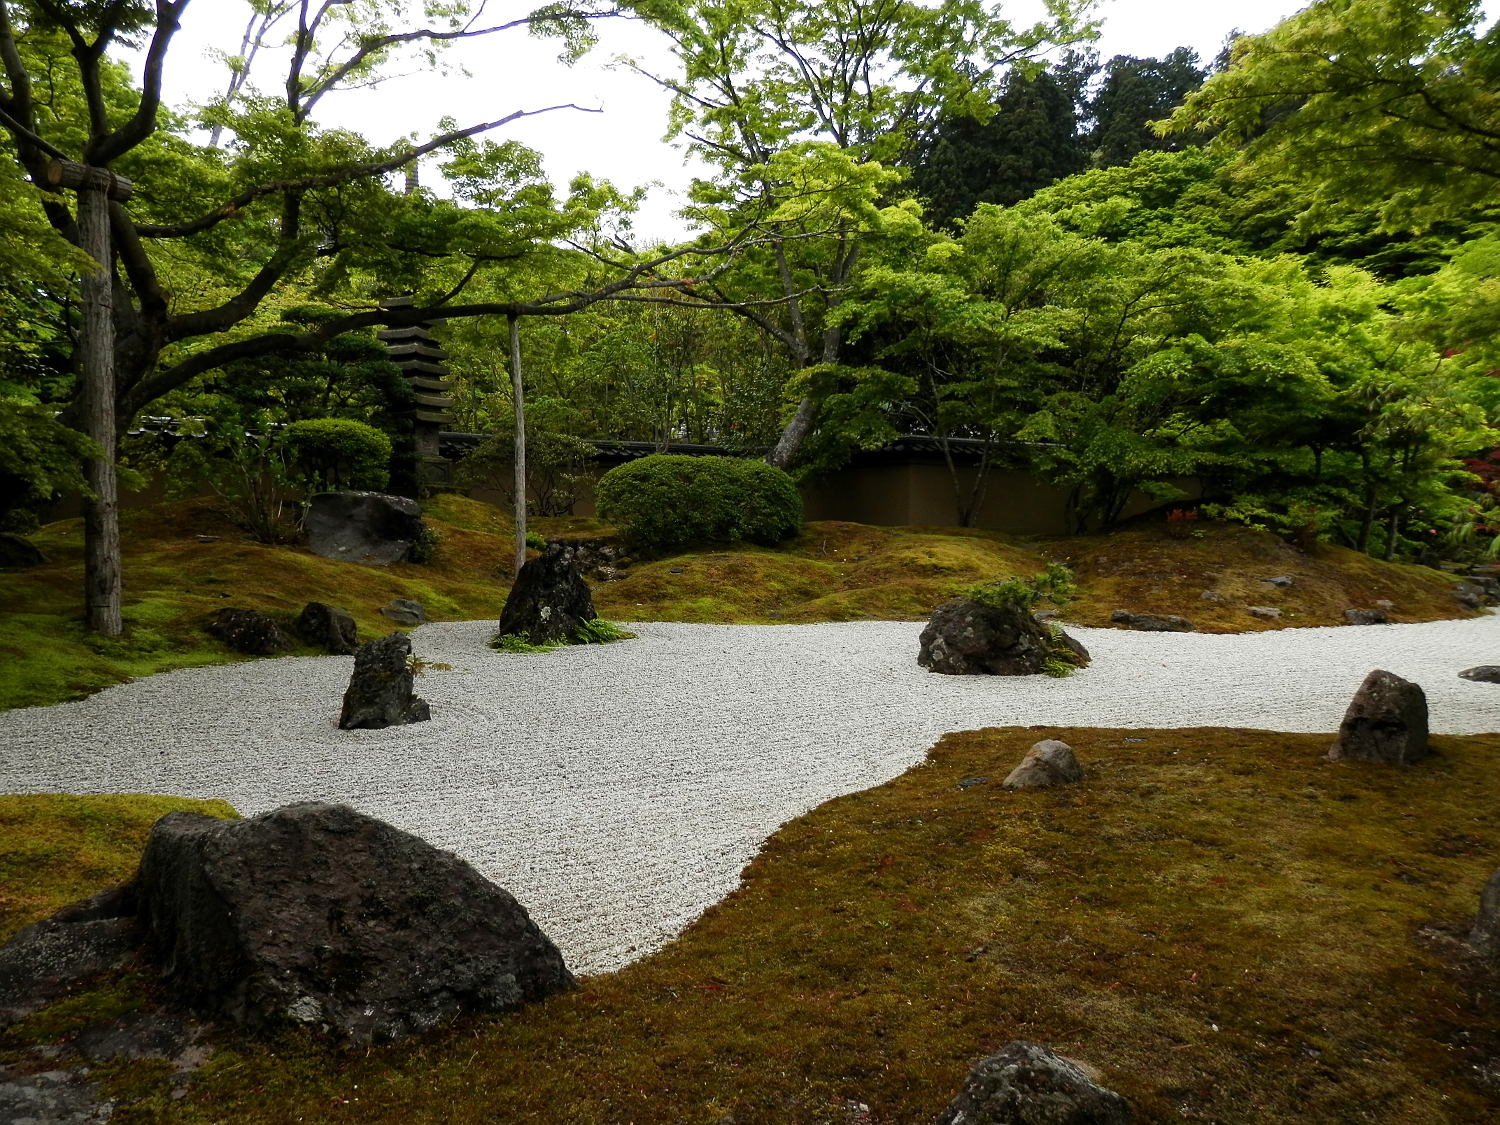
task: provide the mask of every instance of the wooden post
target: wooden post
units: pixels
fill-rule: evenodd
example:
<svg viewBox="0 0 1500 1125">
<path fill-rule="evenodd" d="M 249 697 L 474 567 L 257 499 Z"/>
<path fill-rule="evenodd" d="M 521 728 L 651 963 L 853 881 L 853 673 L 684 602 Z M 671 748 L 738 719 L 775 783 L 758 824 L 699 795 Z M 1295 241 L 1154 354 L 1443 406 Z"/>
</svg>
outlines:
<svg viewBox="0 0 1500 1125">
<path fill-rule="evenodd" d="M 526 525 L 527 487 L 524 406 L 518 316 L 510 315 L 508 319 L 514 418 L 514 452 L 515 493 L 514 512 L 515 534 L 515 573 L 518 577 L 526 559 Z"/>
<path fill-rule="evenodd" d="M 101 446 L 102 456 L 85 461 L 85 478 L 94 495 L 84 503 L 86 619 L 90 629 L 109 637 L 123 633 L 121 566 L 118 513 L 116 387 L 114 359 L 113 276 L 112 246 L 109 225 L 109 200 L 128 201 L 132 188 L 130 182 L 104 169 L 54 159 L 46 169 L 45 179 L 51 185 L 76 189 L 79 246 L 98 266 L 80 279 L 81 315 L 78 373 L 84 432 Z"/>
</svg>

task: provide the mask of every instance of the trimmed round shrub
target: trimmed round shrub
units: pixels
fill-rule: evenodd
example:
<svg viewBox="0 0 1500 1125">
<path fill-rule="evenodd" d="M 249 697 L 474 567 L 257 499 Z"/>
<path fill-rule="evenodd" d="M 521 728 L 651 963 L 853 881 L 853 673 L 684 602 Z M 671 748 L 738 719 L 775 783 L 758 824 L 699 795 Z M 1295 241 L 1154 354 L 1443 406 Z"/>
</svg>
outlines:
<svg viewBox="0 0 1500 1125">
<path fill-rule="evenodd" d="M 281 432 L 280 440 L 293 461 L 302 467 L 321 488 L 328 490 L 363 490 L 380 491 L 388 486 L 392 443 L 388 435 L 375 427 L 355 420 L 326 418 L 292 422 Z"/>
<path fill-rule="evenodd" d="M 633 552 L 659 554 L 698 541 L 745 541 L 770 545 L 798 532 L 802 518 L 802 501 L 789 475 L 761 461 L 735 458 L 656 454 L 615 467 L 600 478 L 595 495 L 597 513 L 617 525 Z"/>
</svg>

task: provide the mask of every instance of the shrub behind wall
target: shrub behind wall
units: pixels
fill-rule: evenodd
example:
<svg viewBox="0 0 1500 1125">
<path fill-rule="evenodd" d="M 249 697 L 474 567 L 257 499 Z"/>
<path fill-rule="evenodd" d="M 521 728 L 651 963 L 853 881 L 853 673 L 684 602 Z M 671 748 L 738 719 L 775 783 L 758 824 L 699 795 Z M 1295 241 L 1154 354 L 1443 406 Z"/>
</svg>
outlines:
<svg viewBox="0 0 1500 1125">
<path fill-rule="evenodd" d="M 802 522 L 802 499 L 787 473 L 759 461 L 735 458 L 656 454 L 615 467 L 600 478 L 594 497 L 599 515 L 617 524 L 632 550 L 645 553 L 663 553 L 696 541 L 744 541 L 771 545 L 797 532 Z"/>
</svg>

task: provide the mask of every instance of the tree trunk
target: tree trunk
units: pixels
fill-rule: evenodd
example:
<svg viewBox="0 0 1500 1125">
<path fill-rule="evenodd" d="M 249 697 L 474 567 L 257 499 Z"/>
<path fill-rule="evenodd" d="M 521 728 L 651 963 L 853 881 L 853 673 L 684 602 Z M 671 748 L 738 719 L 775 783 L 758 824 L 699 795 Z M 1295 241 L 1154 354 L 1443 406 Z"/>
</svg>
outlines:
<svg viewBox="0 0 1500 1125">
<path fill-rule="evenodd" d="M 792 418 L 783 431 L 775 447 L 765 458 L 766 463 L 778 468 L 785 470 L 796 456 L 806 436 L 814 425 L 818 408 L 817 402 L 809 397 L 804 397 L 799 404 Z"/>
<path fill-rule="evenodd" d="M 524 413 L 524 401 L 519 334 L 519 318 L 512 314 L 508 319 L 514 418 L 514 473 L 515 572 L 518 576 L 526 560 L 526 520 L 527 498 L 526 444 Z"/>
<path fill-rule="evenodd" d="M 1400 517 L 1404 504 L 1398 503 L 1392 505 L 1386 531 L 1386 540 L 1383 555 L 1384 561 L 1393 561 L 1399 531 Z"/>
<path fill-rule="evenodd" d="M 81 247 L 99 266 L 81 278 L 80 387 L 84 432 L 99 444 L 103 456 L 85 462 L 85 476 L 94 497 L 84 502 L 86 615 L 89 628 L 106 636 L 119 636 L 123 630 L 121 607 L 121 573 L 116 466 L 117 435 L 112 284 L 113 277 L 107 191 L 99 187 L 80 187 L 77 193 L 77 217 Z"/>
</svg>

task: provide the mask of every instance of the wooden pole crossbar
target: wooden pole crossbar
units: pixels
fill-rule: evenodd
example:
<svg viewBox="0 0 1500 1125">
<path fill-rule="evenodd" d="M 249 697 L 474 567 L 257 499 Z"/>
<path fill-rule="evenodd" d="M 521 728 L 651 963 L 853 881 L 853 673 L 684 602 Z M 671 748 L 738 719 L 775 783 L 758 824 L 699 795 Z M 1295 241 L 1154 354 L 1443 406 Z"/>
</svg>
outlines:
<svg viewBox="0 0 1500 1125">
<path fill-rule="evenodd" d="M 66 188 L 78 191 L 92 190 L 103 191 L 112 201 L 127 202 L 133 194 L 133 185 L 131 181 L 107 169 L 59 159 L 52 159 L 46 167 L 44 174 L 45 181 L 49 186 Z"/>
</svg>

